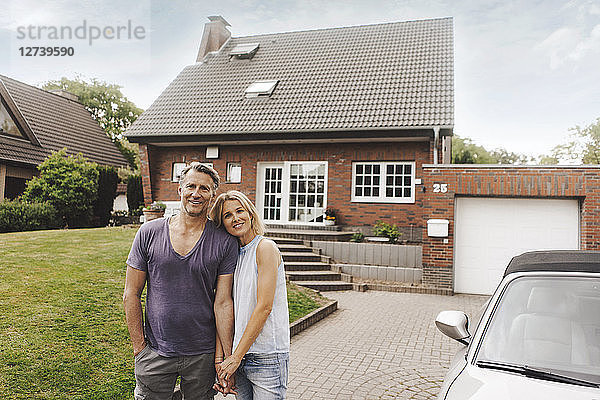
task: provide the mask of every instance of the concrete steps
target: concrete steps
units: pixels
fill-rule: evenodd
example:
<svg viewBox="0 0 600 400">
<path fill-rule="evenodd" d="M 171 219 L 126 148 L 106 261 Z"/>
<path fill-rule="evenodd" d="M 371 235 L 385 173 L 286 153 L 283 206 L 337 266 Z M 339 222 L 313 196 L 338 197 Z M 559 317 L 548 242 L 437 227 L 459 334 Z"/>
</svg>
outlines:
<svg viewBox="0 0 600 400">
<path fill-rule="evenodd" d="M 284 244 L 278 245 L 278 246 L 281 252 L 307 252 L 311 253 L 317 251 L 310 247 L 306 246 L 303 244 L 289 244 Z M 319 253 L 320 255 L 320 250 Z"/>
<path fill-rule="evenodd" d="M 299 271 L 331 271 L 331 265 L 318 261 L 320 262 L 285 262 L 285 268 L 286 272 Z"/>
<path fill-rule="evenodd" d="M 309 252 L 289 252 L 281 251 L 284 262 L 322 262 L 329 263 L 328 258 L 330 257 L 322 256 L 320 254 Z"/>
<path fill-rule="evenodd" d="M 351 283 L 340 281 L 303 281 L 299 282 L 293 282 L 301 286 L 310 288 L 316 290 L 321 291 L 336 291 L 353 290 L 353 284 Z"/>
<path fill-rule="evenodd" d="M 266 235 L 269 237 L 292 239 L 296 239 L 310 241 L 340 241 L 344 242 L 349 240 L 352 236 L 353 232 L 344 231 L 320 230 L 322 229 L 305 230 L 267 227 Z"/>
<path fill-rule="evenodd" d="M 286 273 L 286 275 L 290 281 L 294 281 L 295 283 L 299 283 L 302 281 L 341 281 L 341 274 L 337 272 L 329 271 L 291 271 Z"/>
<path fill-rule="evenodd" d="M 298 239 L 274 237 L 269 237 L 277 243 L 284 261 L 286 273 L 286 278 L 298 285 L 321 291 L 352 290 L 351 276 L 331 270 L 330 258 L 320 254 L 320 250 L 304 245 L 303 239 Z"/>
</svg>

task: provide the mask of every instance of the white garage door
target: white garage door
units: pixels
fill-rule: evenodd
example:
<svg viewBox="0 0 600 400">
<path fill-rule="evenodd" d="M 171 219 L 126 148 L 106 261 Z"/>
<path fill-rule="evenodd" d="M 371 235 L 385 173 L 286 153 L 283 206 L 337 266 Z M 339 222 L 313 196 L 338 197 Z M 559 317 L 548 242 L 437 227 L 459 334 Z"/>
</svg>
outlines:
<svg viewBox="0 0 600 400">
<path fill-rule="evenodd" d="M 455 286 L 454 291 L 458 293 L 491 294 L 501 279 L 506 266 L 513 256 L 532 250 L 553 249 L 579 249 L 579 206 L 577 200 L 520 199 L 480 198 L 457 198 L 455 214 L 455 253 L 454 258 Z"/>
</svg>

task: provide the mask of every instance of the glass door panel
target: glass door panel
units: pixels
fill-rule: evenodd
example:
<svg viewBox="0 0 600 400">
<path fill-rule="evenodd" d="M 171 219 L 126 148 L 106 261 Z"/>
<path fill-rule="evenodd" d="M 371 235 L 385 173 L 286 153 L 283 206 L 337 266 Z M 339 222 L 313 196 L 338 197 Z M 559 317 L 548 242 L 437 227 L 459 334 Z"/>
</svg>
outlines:
<svg viewBox="0 0 600 400">
<path fill-rule="evenodd" d="M 263 217 L 264 221 L 279 222 L 282 220 L 282 185 L 283 167 L 264 167 Z"/>
<path fill-rule="evenodd" d="M 323 223 L 326 197 L 325 193 L 326 183 L 326 163 L 290 163 L 289 168 L 289 192 L 288 215 L 288 221 L 292 222 L 315 223 Z"/>
</svg>

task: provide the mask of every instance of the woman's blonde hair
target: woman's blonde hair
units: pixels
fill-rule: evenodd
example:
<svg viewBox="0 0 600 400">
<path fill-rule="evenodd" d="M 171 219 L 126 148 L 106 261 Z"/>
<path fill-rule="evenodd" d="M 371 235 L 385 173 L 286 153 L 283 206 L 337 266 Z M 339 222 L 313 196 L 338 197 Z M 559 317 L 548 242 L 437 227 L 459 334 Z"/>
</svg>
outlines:
<svg viewBox="0 0 600 400">
<path fill-rule="evenodd" d="M 239 201 L 241 205 L 249 214 L 251 218 L 251 227 L 256 235 L 264 235 L 265 231 L 265 225 L 260 217 L 256 208 L 244 193 L 235 190 L 231 190 L 221 194 L 215 199 L 214 204 L 209 213 L 210 219 L 218 226 L 222 226 L 222 215 L 224 202 L 230 200 L 235 200 Z"/>
</svg>

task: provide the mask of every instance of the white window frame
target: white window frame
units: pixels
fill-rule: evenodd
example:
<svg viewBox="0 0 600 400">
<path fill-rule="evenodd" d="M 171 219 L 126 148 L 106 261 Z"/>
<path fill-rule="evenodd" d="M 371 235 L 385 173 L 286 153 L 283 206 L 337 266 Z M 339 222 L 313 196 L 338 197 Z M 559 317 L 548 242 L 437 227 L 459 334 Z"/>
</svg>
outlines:
<svg viewBox="0 0 600 400">
<path fill-rule="evenodd" d="M 254 82 L 245 90 L 245 94 L 247 98 L 263 96 L 271 96 L 277 85 L 280 80 L 259 80 Z"/>
<path fill-rule="evenodd" d="M 242 181 L 242 166 L 241 162 L 227 162 L 226 181 L 228 183 L 241 183 Z M 239 176 L 237 180 L 234 180 L 232 177 L 233 173 L 233 169 L 237 167 L 238 169 L 239 167 Z"/>
<path fill-rule="evenodd" d="M 179 183 L 179 180 L 182 172 L 188 164 L 185 162 L 173 162 L 172 167 L 172 182 L 177 183 Z"/>
<path fill-rule="evenodd" d="M 352 163 L 352 177 L 351 202 L 364 203 L 415 203 L 415 178 L 416 162 L 396 161 L 385 162 L 365 161 L 357 161 Z M 386 184 L 387 166 L 390 165 L 411 165 L 411 197 L 386 197 Z M 380 165 L 379 196 L 355 196 L 356 186 L 356 165 Z"/>
<path fill-rule="evenodd" d="M 172 176 L 171 181 L 174 183 L 179 183 L 180 176 L 182 171 L 188 166 L 190 165 L 189 163 L 185 162 L 173 162 L 172 165 Z M 213 164 L 214 163 L 207 162 L 205 162 L 201 163 L 214 169 Z"/>
</svg>

